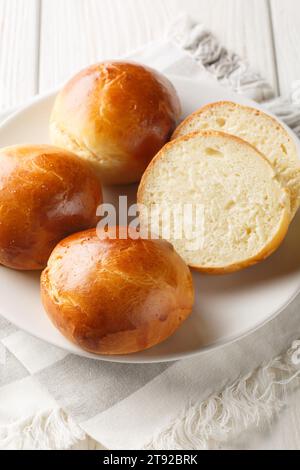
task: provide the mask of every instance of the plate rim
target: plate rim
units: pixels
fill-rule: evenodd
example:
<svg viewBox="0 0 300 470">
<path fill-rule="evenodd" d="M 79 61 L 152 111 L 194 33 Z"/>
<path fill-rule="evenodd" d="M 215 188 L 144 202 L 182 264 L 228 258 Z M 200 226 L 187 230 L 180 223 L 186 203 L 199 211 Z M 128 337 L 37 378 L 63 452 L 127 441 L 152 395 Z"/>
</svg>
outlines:
<svg viewBox="0 0 300 470">
<path fill-rule="evenodd" d="M 109 356 L 93 354 L 83 350 L 76 351 L 65 348 L 58 344 L 53 340 L 51 341 L 40 337 L 36 334 L 25 328 L 21 327 L 14 323 L 3 313 L 2 308 L 0 308 L 0 315 L 15 326 L 38 340 L 43 341 L 53 346 L 65 351 L 69 354 L 72 354 L 89 359 L 113 363 L 132 364 L 149 364 L 170 363 L 177 362 L 181 360 L 188 360 L 212 352 L 216 352 L 225 347 L 229 346 L 249 337 L 257 332 L 273 321 L 294 302 L 300 293 L 300 286 L 293 296 L 280 307 L 269 317 L 254 327 L 243 333 L 229 338 L 219 343 L 215 342 L 207 346 L 203 346 L 201 350 L 188 353 L 184 353 L 173 354 L 172 357 L 167 357 L 164 359 L 153 358 L 145 359 L 139 359 L 135 357 L 135 353 L 122 356 Z M 72 346 L 75 346 L 69 340 L 62 335 L 58 329 L 58 333 L 64 338 L 64 340 Z"/>
</svg>

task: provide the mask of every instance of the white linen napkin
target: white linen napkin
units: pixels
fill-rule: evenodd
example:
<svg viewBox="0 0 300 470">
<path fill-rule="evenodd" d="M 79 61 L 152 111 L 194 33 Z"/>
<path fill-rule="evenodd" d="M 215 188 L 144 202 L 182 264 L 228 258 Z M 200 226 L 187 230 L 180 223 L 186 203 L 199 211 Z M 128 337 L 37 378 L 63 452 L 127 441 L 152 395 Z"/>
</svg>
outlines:
<svg viewBox="0 0 300 470">
<path fill-rule="evenodd" d="M 94 442 L 86 440 L 89 436 L 109 449 L 138 449 L 142 448 L 169 449 L 227 448 L 234 437 L 252 426 L 261 425 L 281 409 L 283 403 L 280 398 L 280 389 L 300 375 L 300 335 L 300 296 L 276 319 L 252 335 L 222 349 L 189 359 L 169 364 L 128 365 L 99 362 L 75 356 L 47 344 L 19 330 L 0 317 L 0 449 L 13 448 L 60 449 L 96 447 Z M 236 91 L 258 101 L 264 101 L 272 97 L 272 90 L 263 79 L 251 71 L 246 63 L 237 56 L 225 50 L 204 27 L 185 18 L 172 27 L 166 39 L 149 44 L 129 57 L 165 72 L 190 77 L 209 76 Z M 291 99 L 270 101 L 267 106 L 300 134 L 300 111 L 295 90 Z"/>
</svg>

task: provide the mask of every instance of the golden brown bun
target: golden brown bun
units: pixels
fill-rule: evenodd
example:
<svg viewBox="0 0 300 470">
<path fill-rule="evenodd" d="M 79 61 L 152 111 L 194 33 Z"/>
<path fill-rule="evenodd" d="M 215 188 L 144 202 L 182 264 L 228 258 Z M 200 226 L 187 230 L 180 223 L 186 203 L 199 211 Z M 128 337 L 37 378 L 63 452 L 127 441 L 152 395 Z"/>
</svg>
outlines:
<svg viewBox="0 0 300 470">
<path fill-rule="evenodd" d="M 41 277 L 41 293 L 44 306 L 52 321 L 64 336 L 85 350 L 98 354 L 112 355 L 133 353 L 147 349 L 167 339 L 191 313 L 194 300 L 194 293 L 191 275 L 189 269 L 170 244 L 160 240 L 104 239 L 97 236 L 96 229 L 76 234 L 60 242 L 53 252 Z"/>
<path fill-rule="evenodd" d="M 54 144 L 72 151 L 92 164 L 104 184 L 127 184 L 139 181 L 149 162 L 169 139 L 180 116 L 181 109 L 179 99 L 173 86 L 169 80 L 154 70 L 134 63 L 116 62 L 104 62 L 85 69 L 75 76 L 63 89 L 57 97 L 51 117 L 50 128 L 51 139 Z"/>
<path fill-rule="evenodd" d="M 40 146 L 17 146 L 0 149 L 0 263 L 8 267 L 21 270 L 39 270 L 45 267 L 52 250 L 59 241 L 74 232 L 87 229 L 95 226 L 97 222 L 96 209 L 102 201 L 102 194 L 100 184 L 88 165 L 78 159 L 75 155 L 58 148 L 38 145 Z"/>
</svg>

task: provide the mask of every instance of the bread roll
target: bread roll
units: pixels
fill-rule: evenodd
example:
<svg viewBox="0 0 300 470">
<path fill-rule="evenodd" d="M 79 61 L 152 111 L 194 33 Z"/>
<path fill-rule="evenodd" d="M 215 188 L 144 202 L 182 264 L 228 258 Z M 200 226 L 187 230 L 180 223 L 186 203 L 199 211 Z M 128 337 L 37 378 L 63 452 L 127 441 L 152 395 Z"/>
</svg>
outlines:
<svg viewBox="0 0 300 470">
<path fill-rule="evenodd" d="M 149 162 L 170 137 L 180 116 L 180 104 L 175 89 L 168 79 L 152 69 L 134 63 L 116 62 L 104 62 L 87 68 L 74 77 L 57 96 L 50 122 L 50 133 L 53 144 L 72 151 L 85 160 L 89 161 L 95 168 L 102 182 L 106 184 L 127 184 L 139 181 Z"/>
<path fill-rule="evenodd" d="M 69 152 L 54 147 L 40 146 L 18 146 L 3 148 L 0 152 L 0 263 L 8 267 L 21 270 L 36 270 L 43 269 L 46 265 L 51 252 L 57 243 L 69 234 L 95 226 L 97 221 L 96 210 L 98 206 L 102 201 L 102 196 L 100 184 L 88 165 Z"/>
<path fill-rule="evenodd" d="M 176 130 L 172 139 L 200 130 L 214 130 L 226 132 L 239 137 L 245 140 L 256 147 L 262 153 L 263 153 L 274 167 L 280 182 L 289 190 L 291 199 L 291 216 L 294 217 L 300 205 L 300 164 L 298 152 L 295 143 L 289 134 L 279 122 L 273 118 L 259 110 L 230 102 L 217 102 L 206 106 L 197 111 L 186 119 Z"/>
<path fill-rule="evenodd" d="M 191 274 L 188 268 L 169 243 L 161 241 L 104 238 L 103 234 L 99 237 L 94 229 L 70 237 L 59 243 L 50 257 L 47 268 L 43 272 L 41 278 L 41 291 L 43 303 L 50 318 L 65 337 L 87 351 L 105 355 L 120 355 L 138 352 L 151 347 L 167 339 L 191 313 L 194 300 L 194 294 Z"/>
<path fill-rule="evenodd" d="M 149 166 L 144 175 L 138 193 L 138 201 L 141 205 L 141 219 L 143 227 L 149 226 L 152 232 L 162 235 L 172 243 L 177 251 L 190 266 L 200 271 L 213 274 L 223 274 L 240 270 L 263 260 L 276 250 L 286 235 L 290 220 L 290 200 L 287 192 L 277 180 L 272 166 L 254 147 L 242 140 L 227 134 L 210 131 L 203 131 L 182 137 L 166 145 Z M 172 214 L 176 210 L 170 225 L 170 233 L 168 237 L 164 234 L 166 208 Z M 183 227 L 180 237 L 174 227 L 181 220 Z M 178 215 L 178 203 L 182 206 L 182 216 Z M 193 208 L 192 216 L 187 212 L 189 204 Z M 185 231 L 190 223 L 192 230 Z M 157 218 L 160 209 L 161 216 Z M 197 214 L 199 208 L 199 218 Z"/>
</svg>

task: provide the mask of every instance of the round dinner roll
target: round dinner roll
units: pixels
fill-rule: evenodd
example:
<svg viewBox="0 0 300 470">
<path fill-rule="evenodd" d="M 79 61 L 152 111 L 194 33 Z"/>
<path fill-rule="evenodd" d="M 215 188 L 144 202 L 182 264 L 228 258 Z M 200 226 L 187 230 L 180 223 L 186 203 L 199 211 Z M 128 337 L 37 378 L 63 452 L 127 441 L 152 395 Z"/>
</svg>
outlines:
<svg viewBox="0 0 300 470">
<path fill-rule="evenodd" d="M 52 143 L 75 153 L 92 164 L 104 184 L 129 184 L 139 181 L 149 162 L 169 139 L 181 114 L 180 102 L 174 87 L 169 80 L 159 73 L 147 67 L 133 63 L 119 62 L 103 62 L 86 68 L 69 81 L 59 94 L 56 99 L 50 122 L 50 134 Z"/>
<path fill-rule="evenodd" d="M 59 241 L 72 233 L 96 226 L 97 221 L 96 212 L 98 205 L 102 203 L 102 193 L 100 184 L 88 165 L 69 152 L 54 147 L 41 145 L 31 146 L 10 146 L 0 150 L 0 263 L 8 267 L 21 270 L 35 270 L 44 269 L 52 250 Z"/>
<path fill-rule="evenodd" d="M 41 293 L 44 306 L 53 323 L 65 337 L 85 350 L 93 353 L 107 355 L 120 355 L 133 353 L 147 349 L 165 340 L 176 331 L 192 311 L 194 300 L 194 292 L 191 274 L 189 269 L 170 244 L 162 240 L 138 239 L 129 238 L 128 228 L 117 229 L 117 236 L 113 236 L 113 228 L 106 232 L 102 229 L 86 231 L 72 236 L 60 242 L 53 252 L 41 277 Z M 123 238 L 118 234 L 123 233 Z"/>
</svg>

